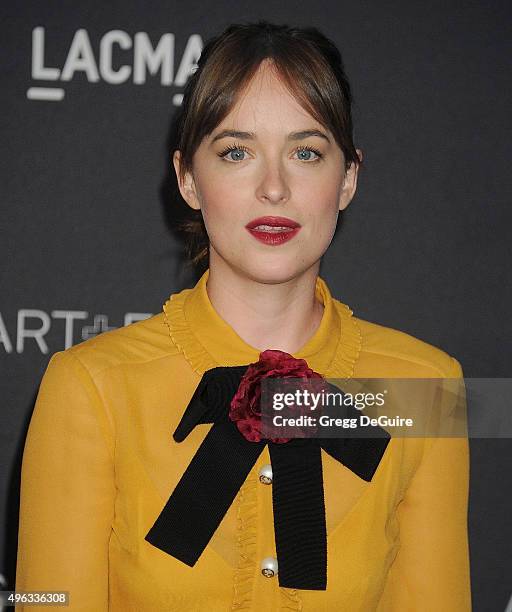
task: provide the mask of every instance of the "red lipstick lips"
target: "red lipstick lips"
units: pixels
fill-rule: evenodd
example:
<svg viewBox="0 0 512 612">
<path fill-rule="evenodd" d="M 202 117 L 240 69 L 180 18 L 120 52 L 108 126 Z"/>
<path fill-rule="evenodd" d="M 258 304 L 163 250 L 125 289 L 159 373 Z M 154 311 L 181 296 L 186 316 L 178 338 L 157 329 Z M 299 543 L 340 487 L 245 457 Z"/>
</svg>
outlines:
<svg viewBox="0 0 512 612">
<path fill-rule="evenodd" d="M 249 233 L 257 239 L 265 244 L 274 246 L 282 244 L 292 238 L 300 231 L 301 225 L 298 223 L 286 217 L 270 216 L 264 216 L 253 220 L 245 226 Z"/>
</svg>

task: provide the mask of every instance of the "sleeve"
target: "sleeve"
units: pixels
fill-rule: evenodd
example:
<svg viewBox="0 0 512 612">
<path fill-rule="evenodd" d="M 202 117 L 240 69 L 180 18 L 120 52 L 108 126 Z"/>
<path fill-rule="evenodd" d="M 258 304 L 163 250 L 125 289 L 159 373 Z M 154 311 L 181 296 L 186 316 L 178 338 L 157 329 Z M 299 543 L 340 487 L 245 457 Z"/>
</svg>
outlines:
<svg viewBox="0 0 512 612">
<path fill-rule="evenodd" d="M 400 546 L 396 557 L 391 567 L 378 610 L 395 612 L 406 610 L 417 612 L 471 612 L 470 562 L 467 523 L 469 488 L 469 446 L 467 437 L 428 438 L 424 456 L 397 509 L 400 532 Z M 452 357 L 452 371 L 447 378 L 463 378 L 462 369 L 459 362 Z"/>
<path fill-rule="evenodd" d="M 108 611 L 108 549 L 114 510 L 115 490 L 112 430 L 96 387 L 88 372 L 76 356 L 67 350 L 53 355 L 43 376 L 25 441 L 22 463 L 16 581 L 16 591 L 69 591 L 69 611 Z M 48 605 L 20 605 L 16 609 L 29 611 L 48 610 Z"/>
</svg>

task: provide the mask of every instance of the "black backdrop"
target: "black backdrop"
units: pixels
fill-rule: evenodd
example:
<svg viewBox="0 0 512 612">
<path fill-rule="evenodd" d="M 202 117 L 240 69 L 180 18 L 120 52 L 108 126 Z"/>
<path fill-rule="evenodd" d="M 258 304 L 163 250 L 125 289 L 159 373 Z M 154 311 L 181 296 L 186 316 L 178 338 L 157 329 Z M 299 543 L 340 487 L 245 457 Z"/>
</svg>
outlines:
<svg viewBox="0 0 512 612">
<path fill-rule="evenodd" d="M 0 347 L 2 413 L 0 495 L 4 530 L 0 532 L 4 585 L 14 585 L 20 460 L 27 426 L 39 382 L 51 354 L 102 331 L 157 312 L 170 293 L 194 284 L 197 277 L 184 264 L 182 245 L 168 226 L 174 212 L 168 198 L 171 163 L 167 142 L 170 123 L 187 78 L 205 40 L 232 22 L 265 18 L 281 23 L 318 26 L 340 46 L 355 95 L 356 143 L 366 154 L 356 197 L 345 214 L 320 271 L 335 296 L 351 306 L 356 316 L 408 332 L 447 351 L 461 362 L 466 377 L 508 377 L 512 360 L 510 209 L 510 105 L 511 9 L 506 2 L 353 2 L 293 3 L 133 1 L 39 2 L 32 0 L 1 4 L 2 141 L 0 243 L 1 274 Z M 474 611 L 504 610 L 510 595 L 512 525 L 510 517 L 512 491 L 503 482 L 512 469 L 511 440 L 471 439 L 470 537 Z"/>
</svg>

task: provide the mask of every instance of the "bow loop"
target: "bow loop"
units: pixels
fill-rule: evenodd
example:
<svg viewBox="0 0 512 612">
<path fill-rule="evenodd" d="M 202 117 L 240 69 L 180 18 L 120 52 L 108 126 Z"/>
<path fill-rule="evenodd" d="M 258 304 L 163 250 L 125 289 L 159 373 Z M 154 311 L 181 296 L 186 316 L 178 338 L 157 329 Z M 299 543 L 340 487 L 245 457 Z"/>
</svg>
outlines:
<svg viewBox="0 0 512 612">
<path fill-rule="evenodd" d="M 210 374 L 206 387 L 202 394 L 203 400 L 210 409 L 205 418 L 212 419 L 205 422 L 213 422 L 226 415 L 226 409 L 229 409 L 230 402 L 239 387 L 240 381 L 248 366 L 232 366 L 230 367 L 217 367 L 209 370 Z"/>
<path fill-rule="evenodd" d="M 205 372 L 188 405 L 173 435 L 175 442 L 183 442 L 197 424 L 213 423 L 227 419 L 227 412 L 231 399 L 238 387 L 241 377 L 247 366 L 235 366 L 233 367 L 216 367 Z"/>
<path fill-rule="evenodd" d="M 206 413 L 211 410 L 206 400 L 205 393 L 210 379 L 212 375 L 212 371 L 210 370 L 204 373 L 190 400 L 188 405 L 182 416 L 178 425 L 173 433 L 173 437 L 176 442 L 183 442 L 197 424 L 202 423 Z"/>
</svg>

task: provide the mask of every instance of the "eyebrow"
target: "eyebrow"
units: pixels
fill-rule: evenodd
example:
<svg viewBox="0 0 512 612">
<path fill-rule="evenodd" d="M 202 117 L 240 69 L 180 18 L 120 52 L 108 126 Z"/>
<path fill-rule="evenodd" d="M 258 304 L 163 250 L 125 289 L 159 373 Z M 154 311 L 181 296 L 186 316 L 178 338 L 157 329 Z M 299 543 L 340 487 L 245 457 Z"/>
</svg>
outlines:
<svg viewBox="0 0 512 612">
<path fill-rule="evenodd" d="M 224 129 L 212 138 L 212 143 L 226 137 L 231 137 L 238 138 L 242 140 L 255 140 L 256 136 L 254 132 L 248 132 L 229 129 Z M 289 133 L 287 139 L 292 141 L 301 140 L 311 136 L 316 136 L 324 139 L 330 143 L 329 137 L 323 132 L 317 129 L 309 129 L 307 130 L 297 131 Z"/>
</svg>

